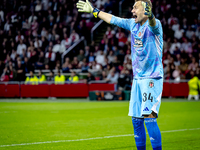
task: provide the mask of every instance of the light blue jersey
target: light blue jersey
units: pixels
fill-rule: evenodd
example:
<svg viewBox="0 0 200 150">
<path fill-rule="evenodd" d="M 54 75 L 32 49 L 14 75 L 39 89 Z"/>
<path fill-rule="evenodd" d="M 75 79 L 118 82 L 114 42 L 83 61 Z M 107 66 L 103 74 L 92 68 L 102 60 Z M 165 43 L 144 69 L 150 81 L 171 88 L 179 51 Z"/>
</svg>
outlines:
<svg viewBox="0 0 200 150">
<path fill-rule="evenodd" d="M 111 22 L 109 23 L 116 25 L 120 27 L 128 30 L 131 31 L 131 46 L 132 66 L 134 78 L 134 79 L 151 78 L 156 78 L 163 77 L 162 55 L 163 41 L 163 35 L 162 26 L 159 20 L 156 19 L 156 26 L 152 27 L 149 25 L 149 21 L 147 20 L 141 27 L 139 23 L 135 23 L 135 19 L 123 19 L 118 17 L 112 16 Z"/>
</svg>

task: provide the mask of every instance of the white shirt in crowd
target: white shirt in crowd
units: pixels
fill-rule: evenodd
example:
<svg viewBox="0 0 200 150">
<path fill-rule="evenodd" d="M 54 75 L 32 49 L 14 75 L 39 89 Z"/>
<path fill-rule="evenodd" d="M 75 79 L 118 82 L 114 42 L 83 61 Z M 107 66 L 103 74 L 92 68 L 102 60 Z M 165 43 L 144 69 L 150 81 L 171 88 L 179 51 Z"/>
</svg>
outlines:
<svg viewBox="0 0 200 150">
<path fill-rule="evenodd" d="M 96 4 L 96 5 L 99 10 L 101 6 L 104 6 L 105 2 L 105 0 L 97 0 L 95 4 Z"/>
<path fill-rule="evenodd" d="M 192 39 L 192 37 L 195 33 L 195 32 L 191 30 L 187 30 L 186 32 L 186 36 L 188 39 Z"/>
<path fill-rule="evenodd" d="M 51 56 L 50 60 L 53 61 L 55 61 L 56 56 L 54 52 L 51 52 Z M 48 51 L 45 55 L 45 58 L 49 58 L 50 53 Z"/>
<path fill-rule="evenodd" d="M 174 31 L 179 30 L 179 26 L 181 26 L 179 24 L 176 24 L 172 25 L 172 30 Z"/>
<path fill-rule="evenodd" d="M 180 50 L 181 47 L 181 44 L 178 42 L 174 43 L 173 43 L 170 48 L 170 52 L 172 55 L 175 50 L 177 46 Z"/>
<path fill-rule="evenodd" d="M 174 34 L 174 37 L 178 39 L 181 39 L 183 35 L 184 31 L 183 29 L 179 29 L 181 30 L 176 30 Z"/>
<path fill-rule="evenodd" d="M 19 39 L 24 40 L 24 36 L 22 35 L 21 34 L 19 38 L 18 34 L 15 38 L 16 43 L 17 42 L 21 40 Z"/>
<path fill-rule="evenodd" d="M 4 30 L 7 31 L 9 31 L 11 26 L 13 26 L 7 22 L 6 22 L 4 26 Z"/>
<path fill-rule="evenodd" d="M 68 39 L 63 39 L 61 42 L 61 44 L 65 46 L 67 48 L 69 48 L 70 47 L 72 42 L 71 39 L 72 38 L 66 38 Z"/>
<path fill-rule="evenodd" d="M 102 54 L 96 56 L 96 61 L 97 63 L 103 65 L 101 66 L 105 66 L 106 65 L 105 60 L 105 56 L 103 54 L 101 55 Z"/>
<path fill-rule="evenodd" d="M 3 23 L 4 21 L 4 13 L 1 9 L 0 13 L 0 17 Z"/>
<path fill-rule="evenodd" d="M 181 50 L 185 50 L 188 54 L 189 53 L 192 51 L 192 44 L 189 42 L 185 43 L 185 42 L 181 44 Z"/>
<path fill-rule="evenodd" d="M 79 40 L 79 35 L 77 33 L 73 33 L 70 35 L 70 39 L 73 40 L 71 41 L 75 43 L 76 42 Z"/>
<path fill-rule="evenodd" d="M 36 48 L 40 48 L 42 45 L 42 41 L 38 39 L 38 42 L 37 39 L 34 43 L 34 47 Z"/>
<path fill-rule="evenodd" d="M 27 48 L 27 47 L 23 42 L 22 44 L 18 44 L 17 49 L 17 54 L 19 55 L 23 55 L 23 49 L 26 50 Z"/>
<path fill-rule="evenodd" d="M 109 79 L 111 83 L 117 83 L 118 82 L 119 74 L 117 73 L 115 73 L 113 77 L 111 74 L 113 73 L 109 73 L 107 77 L 107 79 Z"/>
<path fill-rule="evenodd" d="M 34 16 L 31 15 L 28 20 L 29 23 L 32 23 L 34 21 L 32 20 L 37 20 L 37 18 L 38 17 Z"/>
</svg>

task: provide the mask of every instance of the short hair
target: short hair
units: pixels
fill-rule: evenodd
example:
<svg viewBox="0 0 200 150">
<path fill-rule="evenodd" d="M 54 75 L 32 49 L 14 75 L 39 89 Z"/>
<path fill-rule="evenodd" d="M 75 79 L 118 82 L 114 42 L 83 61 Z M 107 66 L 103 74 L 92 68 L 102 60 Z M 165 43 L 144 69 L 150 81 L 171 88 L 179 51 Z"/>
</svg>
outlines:
<svg viewBox="0 0 200 150">
<path fill-rule="evenodd" d="M 146 3 L 147 2 L 152 9 L 152 5 L 151 0 L 135 0 L 135 2 L 142 1 Z"/>
</svg>

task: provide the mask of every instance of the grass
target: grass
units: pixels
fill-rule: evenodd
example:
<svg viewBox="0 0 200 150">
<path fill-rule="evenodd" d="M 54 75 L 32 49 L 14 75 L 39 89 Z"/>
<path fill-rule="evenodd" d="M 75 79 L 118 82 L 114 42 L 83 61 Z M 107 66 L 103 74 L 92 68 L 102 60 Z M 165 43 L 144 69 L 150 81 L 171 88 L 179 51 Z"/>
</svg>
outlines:
<svg viewBox="0 0 200 150">
<path fill-rule="evenodd" d="M 90 102 L 84 99 L 80 100 L 73 99 L 71 100 L 48 100 L 42 99 L 32 100 L 22 100 L 0 99 L 0 150 L 14 150 L 18 149 L 23 150 L 42 150 L 46 149 L 51 150 L 108 150 L 136 150 L 134 138 L 131 134 L 133 134 L 133 128 L 131 122 L 131 117 L 127 116 L 128 112 L 128 101 L 118 102 Z M 170 99 L 172 100 L 163 99 L 160 110 L 158 122 L 162 134 L 163 150 L 189 150 L 200 149 L 200 102 L 189 101 L 182 99 Z M 147 150 L 151 150 L 151 143 L 147 134 Z M 52 143 L 46 141 L 58 141 Z M 34 143 L 36 142 L 45 142 L 43 143 Z M 11 145 L 13 144 L 22 144 L 20 145 Z M 119 135 L 126 135 L 124 136 L 117 136 Z M 26 143 L 30 143 L 27 146 Z"/>
</svg>

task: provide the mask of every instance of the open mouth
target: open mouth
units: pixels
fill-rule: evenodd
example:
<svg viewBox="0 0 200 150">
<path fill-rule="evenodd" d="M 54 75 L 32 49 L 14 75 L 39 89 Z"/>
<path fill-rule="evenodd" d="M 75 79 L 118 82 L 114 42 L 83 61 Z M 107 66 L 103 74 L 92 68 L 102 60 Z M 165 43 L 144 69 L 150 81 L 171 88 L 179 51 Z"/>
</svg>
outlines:
<svg viewBox="0 0 200 150">
<path fill-rule="evenodd" d="M 136 19 L 137 17 L 137 15 L 133 15 L 133 18 Z"/>
</svg>

